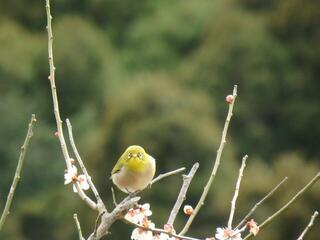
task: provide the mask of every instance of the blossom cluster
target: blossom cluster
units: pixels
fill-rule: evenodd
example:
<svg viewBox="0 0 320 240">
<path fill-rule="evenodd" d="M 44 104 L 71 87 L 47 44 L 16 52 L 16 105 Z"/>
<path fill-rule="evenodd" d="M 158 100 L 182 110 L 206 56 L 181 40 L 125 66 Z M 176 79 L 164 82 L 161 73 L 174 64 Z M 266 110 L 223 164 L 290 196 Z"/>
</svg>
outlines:
<svg viewBox="0 0 320 240">
<path fill-rule="evenodd" d="M 132 208 L 126 213 L 125 218 L 128 221 L 137 224 L 141 226 L 141 228 L 138 227 L 134 229 L 131 235 L 131 240 L 179 240 L 179 238 L 173 237 L 165 233 L 157 233 L 157 231 L 151 231 L 155 229 L 155 225 L 152 221 L 148 219 L 152 214 L 149 203 L 145 203 L 134 208 Z M 242 240 L 241 233 L 247 229 L 254 235 L 258 235 L 259 229 L 258 224 L 252 219 L 246 223 L 246 225 L 241 229 L 237 229 L 223 228 L 219 227 L 216 229 L 216 233 L 214 237 L 209 237 L 205 240 Z M 176 234 L 176 233 L 172 225 L 166 223 L 163 228 L 164 231 L 171 234 Z M 186 215 L 190 215 L 193 213 L 193 209 L 191 205 L 186 205 L 183 210 Z"/>
<path fill-rule="evenodd" d="M 221 240 L 242 240 L 241 236 L 241 232 L 245 231 L 248 227 L 249 232 L 253 234 L 255 236 L 257 235 L 259 231 L 259 227 L 257 223 L 252 219 L 249 221 L 248 221 L 244 227 L 245 228 L 239 229 L 235 229 L 235 230 L 228 228 L 217 228 L 216 231 L 215 238 L 211 238 L 210 240 L 212 239 Z"/>
<path fill-rule="evenodd" d="M 89 189 L 89 185 L 86 176 L 82 174 L 81 175 L 77 175 L 77 170 L 76 166 L 72 165 L 72 167 L 66 171 L 64 175 L 64 180 L 65 178 L 64 184 L 68 184 L 72 182 L 74 182 L 72 183 L 78 182 L 80 187 L 84 190 L 88 190 Z M 73 191 L 76 192 L 77 192 L 77 189 L 74 183 L 73 186 Z"/>
<path fill-rule="evenodd" d="M 125 216 L 125 219 L 130 222 L 141 225 L 143 228 L 137 228 L 134 229 L 132 233 L 131 238 L 133 240 L 179 240 L 175 237 L 171 237 L 167 234 L 163 233 L 154 233 L 151 231 L 143 229 L 144 228 L 155 229 L 155 225 L 151 220 L 147 219 L 152 215 L 152 211 L 150 209 L 150 204 L 147 203 L 130 209 Z M 165 224 L 163 229 L 167 232 L 170 233 L 175 234 L 175 231 L 172 225 L 168 224 Z"/>
</svg>

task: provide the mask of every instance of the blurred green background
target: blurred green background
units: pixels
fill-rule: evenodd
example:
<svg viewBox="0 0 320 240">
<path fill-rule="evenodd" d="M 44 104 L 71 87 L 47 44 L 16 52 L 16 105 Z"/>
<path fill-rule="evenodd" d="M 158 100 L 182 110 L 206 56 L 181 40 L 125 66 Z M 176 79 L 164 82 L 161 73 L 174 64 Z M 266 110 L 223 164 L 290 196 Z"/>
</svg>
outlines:
<svg viewBox="0 0 320 240">
<path fill-rule="evenodd" d="M 249 158 L 236 210 L 235 222 L 239 221 L 255 203 L 285 176 L 289 177 L 288 183 L 254 213 L 255 221 L 260 222 L 280 207 L 319 170 L 320 102 L 319 92 L 320 58 L 320 1 L 316 0 L 139 0 L 54 0 L 52 5 L 56 75 L 62 118 L 69 117 L 73 125 L 75 138 L 85 163 L 104 199 L 111 209 L 111 182 L 108 178 L 113 164 L 128 145 L 140 144 L 157 159 L 158 173 L 185 166 L 189 169 L 196 160 L 200 163 L 200 168 L 190 188 L 186 202 L 194 206 L 210 173 L 227 111 L 225 96 L 231 92 L 234 84 L 238 84 L 238 98 L 221 166 L 207 201 L 191 228 L 189 235 L 201 238 L 213 235 L 216 227 L 226 225 L 239 166 L 243 155 L 248 154 Z M 1 0 L 0 8 L 0 208 L 4 205 L 31 113 L 36 113 L 38 121 L 9 217 L 1 234 L 1 239 L 16 240 L 35 240 L 78 239 L 72 216 L 77 211 L 85 236 L 93 230 L 96 216 L 72 191 L 72 186 L 63 186 L 64 161 L 57 140 L 54 136 L 55 126 L 48 75 L 45 1 L 31 0 Z M 314 210 L 320 210 L 320 188 L 318 183 L 286 212 L 259 234 L 259 239 L 296 239 L 307 223 Z M 153 213 L 152 219 L 160 228 L 170 213 L 182 181 L 180 176 L 173 176 L 143 192 L 142 202 L 150 202 Z M 131 227 L 118 222 L 112 227 L 109 239 L 130 239 Z M 320 230 L 318 221 L 305 239 L 319 239 Z M 187 218 L 182 213 L 176 221 L 176 229 L 180 230 Z M 118 199 L 125 195 L 117 191 Z"/>
</svg>

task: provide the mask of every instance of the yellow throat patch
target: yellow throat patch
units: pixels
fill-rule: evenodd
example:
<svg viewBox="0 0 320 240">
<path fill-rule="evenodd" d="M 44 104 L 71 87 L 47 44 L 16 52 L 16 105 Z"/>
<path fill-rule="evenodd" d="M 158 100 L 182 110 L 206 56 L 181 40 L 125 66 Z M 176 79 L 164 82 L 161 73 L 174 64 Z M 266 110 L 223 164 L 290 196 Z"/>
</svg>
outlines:
<svg viewBox="0 0 320 240">
<path fill-rule="evenodd" d="M 133 158 L 130 158 L 127 162 L 127 166 L 128 170 L 135 172 L 144 172 L 146 170 L 147 166 L 147 161 L 145 160 L 143 160 L 137 157 Z"/>
</svg>

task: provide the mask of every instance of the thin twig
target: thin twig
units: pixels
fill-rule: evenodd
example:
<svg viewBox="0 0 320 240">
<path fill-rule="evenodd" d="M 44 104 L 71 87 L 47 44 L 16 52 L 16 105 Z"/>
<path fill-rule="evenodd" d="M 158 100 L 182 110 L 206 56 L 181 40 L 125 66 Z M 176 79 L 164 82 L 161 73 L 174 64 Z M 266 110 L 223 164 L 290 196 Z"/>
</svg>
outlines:
<svg viewBox="0 0 320 240">
<path fill-rule="evenodd" d="M 171 237 L 174 237 L 178 239 L 191 240 L 200 240 L 200 239 L 184 236 L 177 234 L 171 233 L 163 229 L 157 228 L 151 228 L 143 226 L 127 220 L 128 219 L 124 219 L 123 221 L 128 224 L 144 230 L 153 232 L 154 233 L 160 234 L 161 233 L 166 234 Z"/>
<path fill-rule="evenodd" d="M 247 222 L 249 218 L 258 207 L 274 193 L 288 178 L 289 177 L 286 177 L 276 186 L 265 196 L 258 202 L 253 206 L 253 207 L 248 213 L 240 222 L 235 228 L 235 229 L 239 229 L 240 227 L 241 226 Z"/>
<path fill-rule="evenodd" d="M 90 175 L 89 175 L 85 166 L 81 158 L 74 141 L 72 129 L 72 126 L 69 120 L 70 119 L 66 119 L 66 123 L 67 123 L 69 137 L 70 143 L 72 147 L 74 153 L 82 171 L 85 175 L 87 179 L 89 185 L 96 198 L 98 204 L 99 212 L 103 212 L 106 211 L 106 208 L 94 184 L 91 179 Z"/>
<path fill-rule="evenodd" d="M 259 225 L 260 230 L 264 227 L 274 219 L 280 214 L 286 210 L 290 206 L 306 191 L 314 185 L 320 178 L 320 172 L 318 172 L 313 179 L 302 188 L 299 192 L 282 207 L 276 212 L 265 220 L 262 224 Z M 251 238 L 253 234 L 251 233 L 247 235 L 243 240 L 246 240 Z"/>
<path fill-rule="evenodd" d="M 55 68 L 53 58 L 53 52 L 52 48 L 53 44 L 52 24 L 52 18 L 50 10 L 50 1 L 46 0 L 47 27 L 48 37 L 48 57 L 50 73 L 49 77 L 52 95 L 54 111 L 56 122 L 58 135 L 62 151 L 66 164 L 68 170 L 71 170 L 72 165 L 66 144 L 63 133 L 62 122 L 60 115 L 59 107 L 56 88 L 55 81 Z M 97 211 L 97 204 L 88 197 L 84 192 L 80 186 L 78 182 L 74 182 L 79 196 L 88 206 Z"/>
<path fill-rule="evenodd" d="M 94 233 L 93 231 L 93 236 L 96 237 L 97 231 L 99 224 L 98 225 L 99 221 L 104 213 L 106 213 L 106 211 L 103 212 L 99 213 L 99 214 L 96 220 L 95 224 Z"/>
<path fill-rule="evenodd" d="M 303 240 L 304 237 L 307 232 L 313 225 L 315 220 L 318 215 L 318 211 L 315 211 L 310 220 L 307 226 L 298 238 L 297 240 Z"/>
<path fill-rule="evenodd" d="M 241 181 L 243 176 L 243 172 L 246 165 L 246 161 L 248 157 L 248 155 L 245 155 L 242 160 L 242 163 L 240 168 L 239 171 L 238 179 L 236 185 L 235 192 L 233 198 L 231 202 L 231 208 L 228 223 L 228 228 L 231 229 L 232 229 L 232 223 L 234 215 L 236 203 L 239 192 Z"/>
<path fill-rule="evenodd" d="M 160 174 L 155 178 L 151 181 L 150 185 L 152 185 L 157 182 L 167 177 L 181 172 L 185 170 L 185 167 L 183 167 L 178 169 L 162 174 Z"/>
<path fill-rule="evenodd" d="M 83 237 L 80 224 L 76 213 L 75 215 L 74 213 L 73 217 L 76 224 L 76 225 L 78 232 L 79 240 L 85 240 Z"/>
<path fill-rule="evenodd" d="M 111 187 L 112 196 L 113 200 L 113 203 L 115 207 L 118 205 L 116 199 L 115 192 L 113 187 Z"/>
<path fill-rule="evenodd" d="M 173 225 L 176 217 L 186 197 L 186 194 L 190 184 L 195 174 L 199 167 L 199 163 L 198 162 L 194 164 L 190 171 L 188 175 L 183 175 L 183 183 L 180 191 L 174 206 L 172 210 L 171 211 L 167 224 Z"/>
<path fill-rule="evenodd" d="M 221 139 L 220 145 L 217 151 L 217 153 L 213 169 L 207 183 L 197 204 L 193 212 L 190 216 L 186 224 L 182 230 L 179 234 L 184 235 L 188 230 L 197 214 L 204 203 L 205 200 L 213 181 L 217 172 L 219 166 L 222 153 L 226 142 L 226 138 L 229 125 L 231 118 L 233 114 L 233 108 L 237 95 L 237 85 L 235 85 L 233 89 L 233 101 L 229 104 L 229 108 L 227 117 L 224 126 Z"/>
<path fill-rule="evenodd" d="M 6 203 L 0 219 L 0 232 L 2 228 L 7 217 L 10 213 L 10 209 L 14 194 L 18 183 L 20 179 L 20 174 L 23 166 L 24 160 L 28 146 L 29 146 L 30 140 L 33 135 L 33 128 L 36 122 L 36 119 L 35 114 L 32 114 L 30 122 L 28 126 L 28 129 L 26 137 L 24 142 L 21 148 L 21 150 L 18 162 L 13 180 L 10 190 L 8 194 Z"/>
</svg>

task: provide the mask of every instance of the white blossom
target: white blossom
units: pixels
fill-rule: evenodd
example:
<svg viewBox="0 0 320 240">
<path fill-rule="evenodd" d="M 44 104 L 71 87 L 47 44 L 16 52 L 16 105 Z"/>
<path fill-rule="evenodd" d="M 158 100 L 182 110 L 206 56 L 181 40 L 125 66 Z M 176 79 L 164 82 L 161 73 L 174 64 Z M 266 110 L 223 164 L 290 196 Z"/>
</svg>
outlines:
<svg viewBox="0 0 320 240">
<path fill-rule="evenodd" d="M 146 217 L 147 215 L 147 217 L 152 215 L 152 211 L 150 209 L 150 204 L 148 203 L 146 203 L 141 206 L 141 210 L 144 214 Z"/>
<path fill-rule="evenodd" d="M 147 231 L 139 228 L 135 228 L 132 233 L 131 238 L 133 240 L 153 240 L 153 235 L 151 231 Z"/>
<path fill-rule="evenodd" d="M 72 167 L 66 171 L 66 173 L 64 175 L 64 180 L 65 178 L 64 184 L 69 184 L 71 182 L 76 178 L 77 178 L 77 170 L 76 166 L 72 165 Z"/>
<path fill-rule="evenodd" d="M 132 233 L 131 238 L 133 240 L 153 240 L 153 233 L 150 231 L 145 230 L 140 228 L 135 228 Z M 142 222 L 141 225 L 144 227 L 152 229 L 155 227 L 155 224 L 149 220 L 145 217 Z"/>
<path fill-rule="evenodd" d="M 125 216 L 125 220 L 126 219 L 129 221 L 133 222 L 137 224 L 142 224 L 145 218 L 146 218 L 152 215 L 152 211 L 150 209 L 150 205 L 149 203 L 145 203 L 145 204 L 139 206 L 135 208 L 131 208 L 127 213 Z"/>
<path fill-rule="evenodd" d="M 85 190 L 88 190 L 90 186 L 89 185 L 86 176 L 82 174 L 78 176 L 77 175 L 77 170 L 76 166 L 72 165 L 71 168 L 66 171 L 64 175 L 64 180 L 65 178 L 64 184 L 68 184 L 72 182 L 78 182 L 81 188 Z M 77 189 L 74 183 L 73 186 L 73 191 L 76 192 L 77 192 Z"/>
<path fill-rule="evenodd" d="M 242 240 L 241 235 L 241 233 L 240 233 L 235 230 L 234 230 L 227 228 L 218 228 L 217 227 L 215 236 L 217 240 Z"/>
<path fill-rule="evenodd" d="M 77 180 L 80 186 L 83 190 L 88 190 L 90 187 L 88 183 L 87 178 L 86 176 L 82 174 L 83 175 L 79 175 L 77 178 Z M 76 192 L 77 192 L 77 189 L 74 183 L 73 186 L 73 191 Z"/>
</svg>

